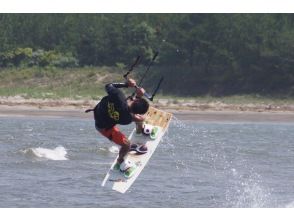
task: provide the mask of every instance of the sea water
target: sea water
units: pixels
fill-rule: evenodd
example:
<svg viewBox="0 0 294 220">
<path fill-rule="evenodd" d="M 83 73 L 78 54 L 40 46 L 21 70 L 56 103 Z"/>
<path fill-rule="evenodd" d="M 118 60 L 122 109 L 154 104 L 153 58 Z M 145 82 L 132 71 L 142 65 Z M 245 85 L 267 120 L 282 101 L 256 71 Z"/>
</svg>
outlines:
<svg viewBox="0 0 294 220">
<path fill-rule="evenodd" d="M 294 176 L 294 123 L 212 122 L 181 121 L 174 118 L 167 133 L 147 165 L 129 191 L 123 194 L 104 188 L 100 186 L 106 172 L 117 155 L 119 148 L 96 132 L 92 120 L 84 119 L 31 117 L 0 117 L 0 207 L 178 207 L 294 207 L 294 192 L 293 188 Z M 124 133 L 129 134 L 135 125 L 128 125 L 119 127 Z"/>
</svg>

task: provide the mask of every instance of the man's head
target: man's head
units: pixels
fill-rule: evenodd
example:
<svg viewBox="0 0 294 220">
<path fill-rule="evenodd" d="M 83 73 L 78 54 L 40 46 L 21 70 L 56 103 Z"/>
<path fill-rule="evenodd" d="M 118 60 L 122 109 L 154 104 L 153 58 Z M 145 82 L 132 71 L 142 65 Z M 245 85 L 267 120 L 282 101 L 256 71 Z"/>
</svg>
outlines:
<svg viewBox="0 0 294 220">
<path fill-rule="evenodd" d="M 134 114 L 144 114 L 148 111 L 149 107 L 149 105 L 148 101 L 142 98 L 138 98 L 140 99 L 136 99 L 131 103 L 130 108 L 131 112 Z"/>
</svg>

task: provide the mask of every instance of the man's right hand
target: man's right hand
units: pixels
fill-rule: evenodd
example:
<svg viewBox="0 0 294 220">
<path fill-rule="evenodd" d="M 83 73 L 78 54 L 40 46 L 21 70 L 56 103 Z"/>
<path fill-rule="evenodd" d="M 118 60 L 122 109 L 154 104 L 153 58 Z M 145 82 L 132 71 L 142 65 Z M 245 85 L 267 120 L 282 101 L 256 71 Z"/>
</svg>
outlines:
<svg viewBox="0 0 294 220">
<path fill-rule="evenodd" d="M 133 79 L 129 78 L 128 77 L 127 82 L 128 87 L 135 87 L 136 89 L 135 94 L 136 92 L 137 97 L 142 97 L 145 93 L 145 89 L 141 87 L 139 87 L 136 85 L 136 81 Z"/>
<path fill-rule="evenodd" d="M 128 78 L 127 81 L 128 87 L 135 87 L 136 85 L 136 81 L 134 79 Z"/>
<path fill-rule="evenodd" d="M 136 94 L 138 97 L 142 97 L 144 95 L 145 91 L 145 89 L 141 87 L 137 87 L 139 88 L 136 88 Z"/>
</svg>

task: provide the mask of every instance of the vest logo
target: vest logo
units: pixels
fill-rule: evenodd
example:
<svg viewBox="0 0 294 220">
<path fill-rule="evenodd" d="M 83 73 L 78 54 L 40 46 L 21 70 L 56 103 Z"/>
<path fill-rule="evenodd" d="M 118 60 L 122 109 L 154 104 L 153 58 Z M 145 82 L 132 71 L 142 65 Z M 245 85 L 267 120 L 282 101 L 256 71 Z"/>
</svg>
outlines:
<svg viewBox="0 0 294 220">
<path fill-rule="evenodd" d="M 108 103 L 108 113 L 109 117 L 115 120 L 115 121 L 119 121 L 119 112 L 117 111 L 115 111 L 114 104 L 109 102 Z"/>
</svg>

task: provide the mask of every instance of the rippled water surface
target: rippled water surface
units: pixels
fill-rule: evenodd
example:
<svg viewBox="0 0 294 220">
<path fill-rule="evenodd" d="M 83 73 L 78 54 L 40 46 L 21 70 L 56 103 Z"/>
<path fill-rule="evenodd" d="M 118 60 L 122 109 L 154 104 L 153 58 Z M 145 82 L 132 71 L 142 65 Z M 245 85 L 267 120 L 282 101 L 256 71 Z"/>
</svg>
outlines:
<svg viewBox="0 0 294 220">
<path fill-rule="evenodd" d="M 153 155 L 148 164 L 130 189 L 126 194 L 122 194 L 102 188 L 100 185 L 104 176 L 117 154 L 118 148 L 95 132 L 93 121 L 86 119 L 56 119 L 37 117 L 26 118 L 1 117 L 0 122 L 0 207 L 294 207 L 294 123 L 233 123 L 180 121 L 174 118 L 166 135 Z M 133 125 L 120 127 L 124 133 L 130 133 Z"/>
</svg>

